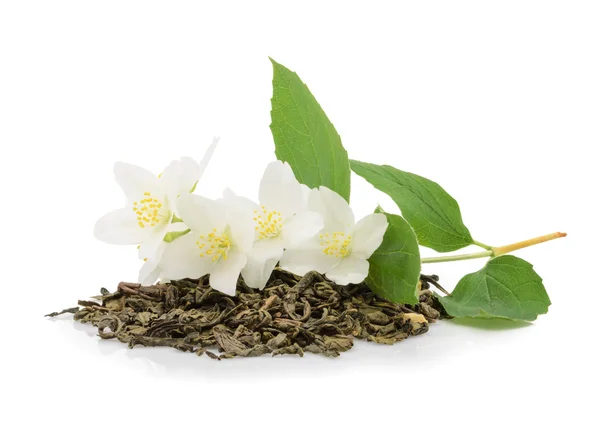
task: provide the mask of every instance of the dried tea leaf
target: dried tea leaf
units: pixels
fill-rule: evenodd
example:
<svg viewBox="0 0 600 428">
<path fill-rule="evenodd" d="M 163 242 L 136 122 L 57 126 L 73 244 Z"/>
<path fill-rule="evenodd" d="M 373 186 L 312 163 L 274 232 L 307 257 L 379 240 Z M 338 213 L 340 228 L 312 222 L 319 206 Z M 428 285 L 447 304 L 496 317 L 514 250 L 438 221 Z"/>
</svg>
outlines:
<svg viewBox="0 0 600 428">
<path fill-rule="evenodd" d="M 74 307 L 70 308 L 64 309 L 58 312 L 54 312 L 44 315 L 46 317 L 55 317 L 66 313 L 70 313 L 75 314 L 79 309 L 79 307 Z"/>
<path fill-rule="evenodd" d="M 342 287 L 331 282 L 316 272 L 311 272 L 302 277 L 277 269 L 263 291 L 251 290 L 241 281 L 235 298 L 210 289 L 207 279 L 175 281 L 150 287 L 143 287 L 138 284 L 120 283 L 117 292 L 109 293 L 104 289 L 99 297 L 100 302 L 80 301 L 81 306 L 74 314 L 74 319 L 83 323 L 90 323 L 98 328 L 98 335 L 103 339 L 116 339 L 130 346 L 166 346 L 216 359 L 259 356 L 265 354 L 279 355 L 288 354 L 303 356 L 306 351 L 329 357 L 335 357 L 352 348 L 355 337 L 380 343 L 391 344 L 427 330 L 427 321 L 423 315 L 432 320 L 436 319 L 435 298 L 431 293 L 419 297 L 421 303 L 411 307 L 387 301 L 377 296 L 364 284 Z"/>
</svg>

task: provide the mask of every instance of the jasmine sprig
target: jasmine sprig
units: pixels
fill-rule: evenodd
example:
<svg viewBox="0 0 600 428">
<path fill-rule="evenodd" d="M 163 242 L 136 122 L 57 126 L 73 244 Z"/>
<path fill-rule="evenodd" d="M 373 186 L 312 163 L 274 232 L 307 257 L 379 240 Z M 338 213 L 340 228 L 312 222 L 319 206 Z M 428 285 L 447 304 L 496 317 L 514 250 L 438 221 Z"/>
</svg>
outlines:
<svg viewBox="0 0 600 428">
<path fill-rule="evenodd" d="M 447 312 L 454 316 L 532 320 L 547 311 L 550 301 L 540 278 L 529 263 L 507 253 L 566 236 L 559 232 L 500 247 L 491 246 L 474 239 L 463 221 L 458 203 L 438 184 L 426 178 L 385 165 L 376 165 L 349 159 L 339 135 L 314 97 L 296 74 L 272 60 L 274 69 L 271 128 L 279 161 L 268 165 L 260 185 L 258 204 L 227 189 L 220 200 L 210 200 L 192 193 L 214 150 L 215 140 L 199 164 L 187 157 L 173 162 L 158 176 L 142 168 L 122 163 L 115 165 L 115 175 L 127 198 L 127 205 L 102 217 L 96 225 L 95 234 L 100 240 L 117 244 L 137 244 L 140 258 L 145 262 L 140 272 L 140 283 L 150 284 L 158 279 L 169 280 L 210 275 L 210 285 L 217 290 L 234 296 L 240 275 L 250 287 L 263 288 L 276 265 L 301 275 L 314 270 L 341 285 L 365 281 L 375 293 L 395 303 L 419 304 L 419 278 L 422 264 L 489 258 L 488 262 L 480 271 L 465 275 L 450 296 L 439 297 Z M 391 197 L 402 212 L 402 216 L 383 212 L 380 208 L 356 223 L 350 204 L 350 174 L 351 170 Z M 425 246 L 441 253 L 456 251 L 472 245 L 482 248 L 481 252 L 421 258 L 419 246 Z"/>
<path fill-rule="evenodd" d="M 394 302 L 414 304 L 418 302 L 419 273 L 422 264 L 485 258 L 491 259 L 481 271 L 467 275 L 459 283 L 451 295 L 440 300 L 450 315 L 489 318 L 495 317 L 530 320 L 547 311 L 550 301 L 540 278 L 529 263 L 507 254 L 516 250 L 566 236 L 559 232 L 500 247 L 493 247 L 474 239 L 463 221 L 458 203 L 438 184 L 426 178 L 385 165 L 376 165 L 349 159 L 337 132 L 312 94 L 296 73 L 272 60 L 274 70 L 271 126 L 278 158 L 288 162 L 301 182 L 312 187 L 326 185 L 341 194 L 349 194 L 350 168 L 378 189 L 391 197 L 401 210 L 403 217 L 387 214 L 390 225 L 385 233 L 382 244 L 369 260 L 369 274 L 365 282 L 378 294 Z M 442 253 L 455 251 L 471 245 L 483 248 L 483 252 L 425 258 L 420 259 L 419 246 L 425 246 Z"/>
</svg>

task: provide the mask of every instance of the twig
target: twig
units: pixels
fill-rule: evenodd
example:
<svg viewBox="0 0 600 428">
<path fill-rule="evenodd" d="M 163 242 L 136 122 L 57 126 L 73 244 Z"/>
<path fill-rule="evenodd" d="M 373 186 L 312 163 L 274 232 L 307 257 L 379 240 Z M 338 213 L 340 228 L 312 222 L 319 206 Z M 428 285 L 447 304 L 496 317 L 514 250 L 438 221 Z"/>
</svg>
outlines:
<svg viewBox="0 0 600 428">
<path fill-rule="evenodd" d="M 438 283 L 439 277 L 436 275 L 429 275 L 421 274 L 421 280 L 429 284 L 433 285 L 445 294 L 449 296 L 452 294 L 447 291 Z"/>
</svg>

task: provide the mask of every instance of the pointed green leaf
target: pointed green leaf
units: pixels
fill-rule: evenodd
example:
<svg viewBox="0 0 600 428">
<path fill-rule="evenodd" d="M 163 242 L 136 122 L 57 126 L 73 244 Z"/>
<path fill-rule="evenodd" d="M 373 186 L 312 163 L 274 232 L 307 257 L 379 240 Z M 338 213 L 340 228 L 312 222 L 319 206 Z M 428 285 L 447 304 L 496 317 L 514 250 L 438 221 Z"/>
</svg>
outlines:
<svg viewBox="0 0 600 428">
<path fill-rule="evenodd" d="M 353 171 L 365 179 L 377 189 L 389 195 L 400 208 L 403 216 L 410 224 L 417 235 L 420 244 L 440 252 L 454 251 L 472 244 L 473 240 L 469 231 L 463 222 L 459 206 L 456 201 L 439 184 L 420 176 L 402 171 L 387 165 L 378 165 L 352 160 L 350 162 Z"/>
<path fill-rule="evenodd" d="M 420 270 L 421 266 L 419 248 L 415 233 L 407 222 L 401 216 L 385 213 L 378 208 L 377 212 L 383 212 L 386 216 L 389 224 L 382 243 L 369 259 L 369 274 L 365 281 L 371 290 L 380 296 L 395 303 L 401 303 L 414 304 L 418 303 L 418 292 L 417 287 L 420 276 Z"/>
<path fill-rule="evenodd" d="M 332 124 L 308 88 L 295 73 L 271 59 L 273 66 L 273 90 L 271 118 L 272 122 L 270 126 L 276 147 L 275 153 L 278 159 L 289 163 L 298 181 L 312 188 L 325 186 L 336 192 L 349 202 L 350 190 L 350 169 L 347 152 L 342 145 L 340 137 Z"/>
<path fill-rule="evenodd" d="M 482 270 L 469 274 L 462 278 L 450 296 L 440 298 L 441 303 L 449 314 L 456 317 L 495 318 L 505 318 L 517 320 L 534 321 L 538 315 L 547 313 L 548 308 L 551 303 L 540 277 L 533 269 L 532 265 L 524 260 L 510 255 L 505 255 L 490 260 Z"/>
</svg>

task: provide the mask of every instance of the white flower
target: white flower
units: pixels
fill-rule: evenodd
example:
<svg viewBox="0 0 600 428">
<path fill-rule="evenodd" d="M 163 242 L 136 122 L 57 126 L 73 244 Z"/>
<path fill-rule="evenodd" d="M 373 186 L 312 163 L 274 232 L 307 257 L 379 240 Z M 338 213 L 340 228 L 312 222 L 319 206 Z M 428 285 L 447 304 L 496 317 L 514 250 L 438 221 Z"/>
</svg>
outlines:
<svg viewBox="0 0 600 428">
<path fill-rule="evenodd" d="M 312 189 L 309 198 L 309 208 L 323 215 L 324 227 L 315 238 L 311 239 L 297 248 L 286 250 L 279 265 L 284 269 L 299 275 L 303 275 L 312 270 L 325 274 L 331 280 L 341 285 L 361 282 L 368 276 L 369 264 L 367 260 L 381 244 L 388 225 L 387 220 L 384 214 L 376 213 L 368 215 L 355 224 L 353 212 L 346 201 L 338 194 L 328 188 L 322 186 L 318 189 Z"/>
<path fill-rule="evenodd" d="M 253 220 L 255 232 L 254 243 L 251 251 L 248 255 L 248 261 L 242 271 L 242 275 L 247 285 L 253 288 L 264 288 L 274 268 L 283 255 L 284 248 L 292 248 L 301 244 L 316 234 L 323 226 L 323 220 L 319 214 L 307 210 L 307 200 L 304 196 L 302 186 L 296 179 L 290 166 L 286 163 L 278 161 L 270 163 L 267 167 L 260 183 L 259 198 L 260 205 L 234 194 L 229 189 L 224 192 L 225 199 L 230 209 L 239 211 Z"/>
<path fill-rule="evenodd" d="M 170 243 L 163 240 L 160 243 L 153 258 L 143 258 L 143 264 L 139 272 L 138 282 L 145 286 L 154 285 L 161 275 L 161 263 L 163 255 L 167 247 Z M 169 224 L 166 231 L 167 234 L 172 233 L 184 232 L 189 228 L 182 222 L 178 222 Z"/>
<path fill-rule="evenodd" d="M 237 281 L 241 271 L 245 264 L 254 239 L 254 228 L 252 219 L 245 216 L 236 210 L 228 210 L 222 198 L 216 201 L 207 199 L 197 195 L 188 194 L 179 196 L 177 203 L 179 213 L 185 224 L 192 230 L 188 233 L 176 239 L 165 247 L 159 268 L 162 280 L 172 280 L 184 278 L 197 278 L 210 273 L 209 283 L 212 288 L 230 295 L 235 295 Z"/>
<path fill-rule="evenodd" d="M 215 138 L 199 164 L 191 158 L 184 157 L 177 161 L 171 162 L 165 169 L 163 173 L 158 176 L 143 168 L 122 162 L 116 162 L 114 169 L 115 177 L 128 199 L 125 208 L 118 209 L 107 214 L 98 220 L 95 226 L 94 235 L 102 241 L 113 244 L 140 244 L 139 254 L 140 258 L 155 258 L 175 211 L 175 201 L 179 195 L 192 191 L 205 169 L 215 149 L 219 138 Z"/>
</svg>

